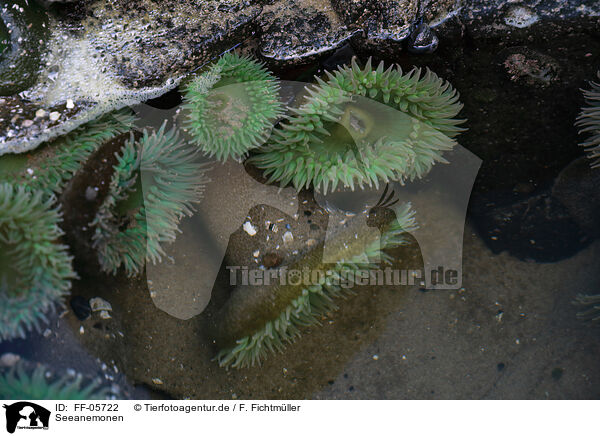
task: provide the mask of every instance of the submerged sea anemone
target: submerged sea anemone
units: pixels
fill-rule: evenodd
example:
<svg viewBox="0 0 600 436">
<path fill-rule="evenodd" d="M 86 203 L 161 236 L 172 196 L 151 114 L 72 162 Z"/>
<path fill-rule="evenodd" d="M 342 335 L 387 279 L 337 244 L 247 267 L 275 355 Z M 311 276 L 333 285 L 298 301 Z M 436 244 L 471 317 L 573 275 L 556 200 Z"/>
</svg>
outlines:
<svg viewBox="0 0 600 436">
<path fill-rule="evenodd" d="M 591 82 L 592 89 L 584 91 L 585 100 L 588 107 L 583 108 L 575 124 L 576 126 L 581 127 L 580 133 L 590 134 L 590 137 L 580 145 L 586 148 L 589 158 L 593 160 L 592 167 L 600 167 L 600 83 Z M 597 76 L 600 78 L 600 71 Z"/>
<path fill-rule="evenodd" d="M 95 229 L 93 245 L 96 250 L 103 271 L 115 274 L 122 265 L 129 276 L 140 274 L 146 260 L 156 263 L 164 253 L 161 244 L 171 242 L 175 240 L 179 222 L 183 217 L 192 215 L 192 204 L 200 201 L 206 181 L 205 175 L 206 167 L 197 162 L 195 150 L 179 138 L 175 130 L 165 131 L 165 123 L 159 130 L 150 134 L 146 129 L 138 142 L 132 136 L 122 148 L 117 158 L 118 162 L 114 169 L 108 195 L 100 207 L 94 220 L 91 224 Z"/>
<path fill-rule="evenodd" d="M 308 286 L 301 283 L 282 283 L 276 278 L 273 285 L 250 289 L 237 288 L 219 312 L 215 335 L 216 342 L 220 349 L 216 358 L 220 366 L 240 368 L 258 364 L 271 352 L 284 350 L 286 343 L 291 343 L 299 336 L 302 327 L 318 324 L 320 319 L 328 313 L 337 310 L 336 299 L 351 293 L 339 280 L 352 280 L 351 272 L 360 269 L 375 268 L 372 259 L 392 260 L 382 250 L 406 244 L 405 233 L 416 229 L 414 213 L 407 204 L 394 208 L 395 219 L 386 225 L 382 233 L 373 228 L 365 229 L 359 219 L 352 220 L 327 242 L 334 255 L 335 263 L 325 264 L 318 257 L 321 251 L 317 248 L 312 250 L 297 263 L 290 266 L 289 270 L 301 270 L 306 267 L 313 271 L 321 271 L 319 282 Z"/>
<path fill-rule="evenodd" d="M 97 400 L 106 399 L 111 395 L 107 388 L 101 388 L 99 381 L 89 381 L 83 385 L 84 379 L 82 375 L 57 377 L 52 374 L 42 365 L 37 365 L 34 370 L 29 370 L 21 362 L 13 367 L 0 373 L 0 399 L 5 400 Z"/>
<path fill-rule="evenodd" d="M 370 59 L 363 69 L 353 60 L 351 66 L 341 67 L 333 73 L 327 72 L 327 81 L 317 79 L 318 83 L 307 89 L 308 94 L 300 107 L 292 110 L 292 114 L 274 130 L 269 142 L 250 160 L 258 167 L 263 169 L 271 182 L 278 181 L 283 187 L 290 182 L 298 189 L 312 185 L 318 191 L 325 193 L 336 188 L 339 184 L 354 189 L 355 185 L 379 186 L 379 182 L 412 180 L 426 174 L 435 162 L 445 162 L 441 154 L 455 146 L 454 137 L 464 129 L 457 127 L 464 121 L 455 119 L 462 107 L 457 91 L 447 82 L 428 70 L 423 74 L 418 68 L 404 74 L 400 67 L 391 67 L 385 70 L 383 62 L 373 70 Z"/>
<path fill-rule="evenodd" d="M 214 156 L 221 161 L 231 158 L 239 160 L 250 150 L 259 146 L 267 139 L 276 120 L 281 114 L 281 105 L 279 101 L 277 80 L 261 64 L 251 58 L 233 53 L 225 53 L 209 70 L 192 81 L 185 93 L 187 116 L 185 126 L 202 151 L 210 156 Z"/>
<path fill-rule="evenodd" d="M 76 129 L 68 134 L 42 146 L 37 150 L 28 154 L 6 155 L 0 157 L 0 181 L 4 181 L 22 184 L 33 190 L 42 190 L 48 195 L 59 193 L 87 159 L 94 152 L 104 143 L 110 139 L 131 129 L 135 121 L 135 117 L 131 115 L 129 111 L 123 110 L 107 114 Z"/>
<path fill-rule="evenodd" d="M 16 186 L 6 183 L 0 183 L 0 340 L 25 337 L 25 333 L 38 325 L 40 321 L 46 321 L 46 314 L 54 308 L 70 290 L 71 284 L 70 280 L 76 277 L 66 247 L 56 242 L 62 233 L 58 226 L 60 218 L 58 210 L 52 208 L 53 198 L 44 198 L 43 190 L 31 193 L 21 186 Z"/>
<path fill-rule="evenodd" d="M 25 0 L 14 0 L 8 1 L 0 0 L 0 96 L 8 96 L 16 94 L 34 84 L 41 68 L 41 58 L 45 44 L 49 34 L 48 18 L 44 10 L 33 2 Z"/>
</svg>

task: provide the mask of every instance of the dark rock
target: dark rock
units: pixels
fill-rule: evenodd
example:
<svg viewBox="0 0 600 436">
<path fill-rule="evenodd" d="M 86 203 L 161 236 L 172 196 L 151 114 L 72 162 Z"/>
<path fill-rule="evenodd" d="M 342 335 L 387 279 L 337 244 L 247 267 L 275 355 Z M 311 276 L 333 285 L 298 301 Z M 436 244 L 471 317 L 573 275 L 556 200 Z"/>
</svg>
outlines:
<svg viewBox="0 0 600 436">
<path fill-rule="evenodd" d="M 263 32 L 260 41 L 260 47 L 261 55 L 271 63 L 283 64 L 298 63 L 307 63 L 332 52 L 349 40 L 359 30 L 350 28 L 334 13 L 328 2 L 304 2 L 300 0 L 286 0 L 277 2 L 270 6 L 266 7 L 261 17 Z"/>
<path fill-rule="evenodd" d="M 566 167 L 558 176 L 552 190 L 552 196 L 565 206 L 573 220 L 592 238 L 597 238 L 600 234 L 600 169 L 593 169 L 590 165 L 591 161 L 585 157 L 581 157 Z"/>
<path fill-rule="evenodd" d="M 88 300 L 82 296 L 76 295 L 71 298 L 69 303 L 75 315 L 79 320 L 83 321 L 89 318 L 91 314 L 91 308 Z"/>
<path fill-rule="evenodd" d="M 572 218 L 568 210 L 559 202 L 555 200 L 549 192 L 543 192 L 536 195 L 507 204 L 493 201 L 485 202 L 476 197 L 471 203 L 470 207 L 474 223 L 486 245 L 495 253 L 506 251 L 510 254 L 522 260 L 544 262 L 553 262 L 570 257 L 581 249 L 588 245 L 591 241 Z"/>
</svg>

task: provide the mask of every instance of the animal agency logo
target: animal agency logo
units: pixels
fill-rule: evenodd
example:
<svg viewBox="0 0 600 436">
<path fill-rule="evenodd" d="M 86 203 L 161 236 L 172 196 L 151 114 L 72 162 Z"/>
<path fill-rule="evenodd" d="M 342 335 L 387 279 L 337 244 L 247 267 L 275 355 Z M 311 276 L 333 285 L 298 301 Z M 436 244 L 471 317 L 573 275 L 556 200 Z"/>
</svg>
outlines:
<svg viewBox="0 0 600 436">
<path fill-rule="evenodd" d="M 22 430 L 27 430 L 48 429 L 51 412 L 43 407 L 31 402 L 22 401 L 7 405 L 2 405 L 5 409 L 6 423 L 6 431 L 11 434 L 15 432 L 16 429 Z"/>
</svg>

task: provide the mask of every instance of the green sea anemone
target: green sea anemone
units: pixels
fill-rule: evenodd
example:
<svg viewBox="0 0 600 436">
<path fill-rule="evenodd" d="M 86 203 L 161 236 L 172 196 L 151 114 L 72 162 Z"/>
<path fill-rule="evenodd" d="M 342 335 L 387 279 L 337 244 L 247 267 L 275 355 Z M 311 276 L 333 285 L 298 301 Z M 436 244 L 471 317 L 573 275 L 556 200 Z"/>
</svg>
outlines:
<svg viewBox="0 0 600 436">
<path fill-rule="evenodd" d="M 416 229 L 414 215 L 409 204 L 394 207 L 395 219 L 385 227 L 382 233 L 375 228 L 364 228 L 364 222 L 359 219 L 354 219 L 344 226 L 327 242 L 334 255 L 335 263 L 324 264 L 319 256 L 322 250 L 316 247 L 287 269 L 300 271 L 307 268 L 312 272 L 321 272 L 313 284 L 307 285 L 290 280 L 282 285 L 279 277 L 269 286 L 236 289 L 218 313 L 215 340 L 220 349 L 216 357 L 220 366 L 240 368 L 259 364 L 270 352 L 281 351 L 299 336 L 303 327 L 319 324 L 322 317 L 338 309 L 335 300 L 351 293 L 344 281 L 352 283 L 352 271 L 374 268 L 373 258 L 388 262 L 392 259 L 383 250 L 406 244 L 405 233 Z"/>
<path fill-rule="evenodd" d="M 48 19 L 45 11 L 33 1 L 22 0 L 0 1 L 0 96 L 11 96 L 34 85 L 41 68 L 41 59 L 44 47 L 49 34 Z"/>
<path fill-rule="evenodd" d="M 591 136 L 580 145 L 586 148 L 589 158 L 593 160 L 592 167 L 600 167 L 600 83 L 591 82 L 591 89 L 584 91 L 585 100 L 588 107 L 583 108 L 577 120 L 575 125 L 581 128 L 580 133 L 585 133 Z M 600 78 L 600 71 L 597 76 Z"/>
<path fill-rule="evenodd" d="M 441 155 L 456 144 L 454 137 L 464 129 L 459 127 L 463 120 L 454 119 L 462 108 L 457 91 L 447 82 L 428 70 L 423 74 L 419 68 L 404 74 L 399 66 L 385 69 L 383 63 L 373 70 L 370 59 L 363 69 L 353 60 L 351 66 L 341 67 L 333 73 L 327 72 L 327 81 L 317 78 L 318 83 L 306 89 L 307 93 L 302 104 L 274 129 L 272 136 L 250 161 L 263 170 L 271 182 L 277 181 L 283 186 L 292 183 L 297 190 L 312 185 L 319 192 L 333 191 L 339 184 L 352 189 L 356 186 L 379 186 L 380 182 L 412 180 L 424 176 L 436 162 L 446 162 Z"/>
<path fill-rule="evenodd" d="M 95 227 L 93 244 L 103 271 L 115 274 L 120 266 L 124 267 L 129 277 L 140 273 L 146 261 L 157 263 L 165 253 L 160 245 L 175 240 L 179 222 L 183 217 L 192 215 L 192 205 L 200 201 L 206 181 L 205 175 L 206 167 L 197 161 L 196 150 L 180 139 L 175 130 L 165 131 L 165 123 L 159 130 L 151 134 L 146 130 L 137 142 L 133 134 L 120 151 L 107 195 L 91 225 Z"/>
<path fill-rule="evenodd" d="M 193 80 L 187 88 L 185 94 L 187 117 L 184 125 L 202 151 L 210 156 L 214 156 L 221 161 L 231 158 L 239 160 L 246 155 L 248 151 L 261 145 L 269 136 L 275 122 L 282 112 L 278 94 L 279 86 L 272 74 L 265 69 L 263 65 L 247 56 L 241 56 L 235 53 L 226 53 L 204 73 Z"/>
<path fill-rule="evenodd" d="M 0 400 L 97 400 L 108 399 L 111 395 L 109 390 L 101 386 L 98 381 L 84 381 L 84 377 L 80 374 L 73 376 L 64 375 L 60 377 L 54 376 L 44 365 L 38 365 L 32 371 L 21 362 L 9 369 L 0 372 Z"/>
<path fill-rule="evenodd" d="M 62 233 L 58 226 L 60 218 L 58 210 L 52 206 L 53 198 L 45 198 L 42 190 L 31 194 L 24 187 L 0 182 L 0 340 L 24 337 L 27 331 L 37 327 L 40 321 L 48 322 L 45 315 L 59 304 L 71 288 L 71 279 L 76 277 L 72 267 L 71 259 L 67 252 L 67 247 L 57 242 Z"/>
<path fill-rule="evenodd" d="M 25 154 L 13 154 L 0 157 L 0 181 L 12 182 L 27 186 L 30 190 L 43 190 L 47 195 L 58 194 L 89 157 L 94 152 L 105 142 L 118 135 L 130 131 L 136 119 L 126 110 L 123 110 L 107 114 L 78 128 L 66 135 L 43 145 L 35 151 Z"/>
</svg>

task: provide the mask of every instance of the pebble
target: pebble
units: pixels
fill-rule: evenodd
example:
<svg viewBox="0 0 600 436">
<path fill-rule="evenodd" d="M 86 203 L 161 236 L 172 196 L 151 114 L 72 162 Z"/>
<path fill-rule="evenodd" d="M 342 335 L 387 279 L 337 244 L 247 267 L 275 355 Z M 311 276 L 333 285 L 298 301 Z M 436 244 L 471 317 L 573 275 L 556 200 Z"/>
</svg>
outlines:
<svg viewBox="0 0 600 436">
<path fill-rule="evenodd" d="M 98 192 L 98 188 L 88 187 L 86 188 L 85 197 L 87 201 L 93 201 L 97 198 Z"/>
<path fill-rule="evenodd" d="M 94 297 L 89 300 L 89 304 L 92 311 L 95 312 L 108 311 L 112 311 L 112 307 L 110 303 L 107 301 L 99 297 Z"/>
<path fill-rule="evenodd" d="M 11 367 L 13 366 L 21 359 L 20 356 L 13 353 L 7 352 L 0 356 L 0 366 L 5 367 Z"/>
<path fill-rule="evenodd" d="M 288 232 L 285 232 L 282 238 L 284 243 L 284 244 L 291 243 L 294 239 L 293 235 L 290 231 L 286 231 Z"/>
<path fill-rule="evenodd" d="M 60 117 L 60 113 L 58 112 L 54 112 L 50 113 L 49 117 L 51 121 L 57 121 Z"/>
<path fill-rule="evenodd" d="M 157 385 L 162 385 L 163 383 L 163 381 L 159 378 L 152 378 L 152 382 Z"/>
<path fill-rule="evenodd" d="M 257 231 L 256 227 L 249 221 L 246 221 L 243 225 L 243 230 L 248 234 L 251 236 L 252 236 L 256 235 Z"/>
<path fill-rule="evenodd" d="M 74 103 L 72 99 L 67 99 L 66 106 L 67 109 L 71 109 L 74 108 Z"/>
<path fill-rule="evenodd" d="M 35 114 L 37 118 L 41 118 L 45 116 L 46 115 L 46 111 L 42 109 L 38 109 Z"/>
<path fill-rule="evenodd" d="M 22 126 L 25 128 L 31 127 L 34 123 L 32 120 L 27 119 L 22 122 Z"/>
</svg>

